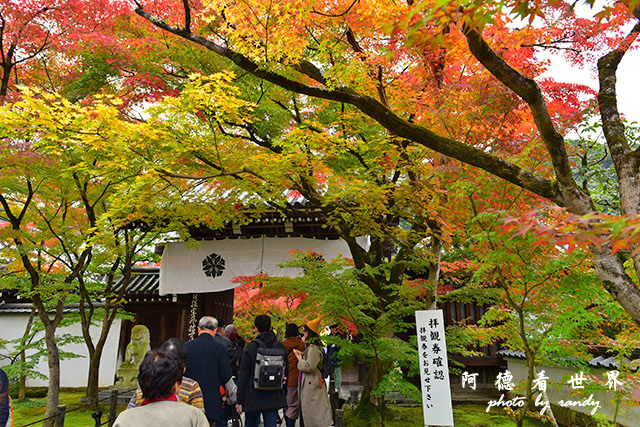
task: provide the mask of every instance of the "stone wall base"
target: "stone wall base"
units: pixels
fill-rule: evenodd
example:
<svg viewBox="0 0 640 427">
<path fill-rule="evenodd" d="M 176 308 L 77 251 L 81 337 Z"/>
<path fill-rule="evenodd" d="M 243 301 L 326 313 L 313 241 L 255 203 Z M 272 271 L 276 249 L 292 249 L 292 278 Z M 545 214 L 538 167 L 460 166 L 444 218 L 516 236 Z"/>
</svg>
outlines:
<svg viewBox="0 0 640 427">
<path fill-rule="evenodd" d="M 593 419 L 590 415 L 575 411 L 570 408 L 551 404 L 553 413 L 560 427 L 597 427 L 598 425 L 595 419 Z M 616 426 L 621 426 L 623 425 L 615 423 Z"/>
</svg>

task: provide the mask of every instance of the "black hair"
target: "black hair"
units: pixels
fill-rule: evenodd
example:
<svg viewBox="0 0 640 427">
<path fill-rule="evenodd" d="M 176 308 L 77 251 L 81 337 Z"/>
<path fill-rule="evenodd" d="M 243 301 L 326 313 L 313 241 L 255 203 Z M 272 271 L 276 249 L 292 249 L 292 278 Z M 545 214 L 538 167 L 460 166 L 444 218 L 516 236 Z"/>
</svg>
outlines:
<svg viewBox="0 0 640 427">
<path fill-rule="evenodd" d="M 160 348 L 161 350 L 171 352 L 179 358 L 183 363 L 183 368 L 186 366 L 188 353 L 188 348 L 184 342 L 177 338 L 170 338 L 162 344 Z"/>
<path fill-rule="evenodd" d="M 179 359 L 173 352 L 161 350 L 150 350 L 145 356 L 139 367 L 138 380 L 144 399 L 150 399 L 165 398 L 171 396 L 175 384 L 181 382 L 183 371 L 182 363 Z"/>
<path fill-rule="evenodd" d="M 254 323 L 255 327 L 257 328 L 259 332 L 265 332 L 270 330 L 271 326 L 271 320 L 269 316 L 264 314 L 263 314 L 256 316 Z"/>
<path fill-rule="evenodd" d="M 314 341 L 319 340 L 319 336 L 316 332 L 312 330 L 306 325 L 304 325 L 304 329 L 308 334 L 307 342 L 308 341 Z"/>
<path fill-rule="evenodd" d="M 293 337 L 297 337 L 300 335 L 299 331 L 299 327 L 294 323 L 290 323 L 286 325 L 285 336 L 286 338 Z"/>
</svg>

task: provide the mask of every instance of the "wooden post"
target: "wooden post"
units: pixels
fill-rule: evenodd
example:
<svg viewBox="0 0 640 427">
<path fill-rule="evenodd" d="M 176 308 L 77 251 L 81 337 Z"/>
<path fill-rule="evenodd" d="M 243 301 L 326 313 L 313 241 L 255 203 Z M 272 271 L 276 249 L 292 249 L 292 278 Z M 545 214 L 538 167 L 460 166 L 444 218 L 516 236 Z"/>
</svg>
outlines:
<svg viewBox="0 0 640 427">
<path fill-rule="evenodd" d="M 54 424 L 55 427 L 64 427 L 65 418 L 66 410 L 66 405 L 59 405 L 57 406 L 58 412 L 58 414 L 55 419 Z"/>
<path fill-rule="evenodd" d="M 108 420 L 108 427 L 112 427 L 115 422 L 117 411 L 117 407 L 118 391 L 114 389 L 112 390 L 111 391 L 110 402 L 110 406 Z"/>
<path fill-rule="evenodd" d="M 101 411 L 97 411 L 93 413 L 92 412 L 92 417 L 94 420 L 95 427 L 100 427 L 101 425 L 101 419 L 102 413 Z"/>
<path fill-rule="evenodd" d="M 334 422 L 334 426 L 337 427 L 344 427 L 344 413 L 342 409 L 336 409 L 334 417 L 335 417 Z"/>
</svg>

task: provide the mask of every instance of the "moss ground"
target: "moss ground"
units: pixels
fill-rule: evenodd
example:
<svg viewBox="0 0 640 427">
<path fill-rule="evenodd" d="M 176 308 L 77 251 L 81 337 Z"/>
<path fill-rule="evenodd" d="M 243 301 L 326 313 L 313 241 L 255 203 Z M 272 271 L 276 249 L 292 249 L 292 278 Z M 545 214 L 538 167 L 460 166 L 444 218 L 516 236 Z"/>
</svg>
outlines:
<svg viewBox="0 0 640 427">
<path fill-rule="evenodd" d="M 504 412 L 499 410 L 493 410 L 489 413 L 485 412 L 486 406 L 482 406 L 477 404 L 454 404 L 453 411 L 455 427 L 513 427 L 516 423 L 504 414 Z M 385 421 L 385 427 L 419 427 L 424 426 L 423 419 L 422 407 L 395 407 L 391 406 L 389 415 Z M 359 420 L 354 418 L 350 408 L 345 408 L 345 426 L 352 427 L 375 427 L 380 426 L 380 422 L 373 420 Z M 525 420 L 525 427 L 542 427 L 546 425 L 535 420 Z"/>
<path fill-rule="evenodd" d="M 454 404 L 454 422 L 457 427 L 512 427 L 516 424 L 500 410 L 494 410 L 489 413 L 485 412 L 485 406 L 474 404 Z M 65 427 L 91 427 L 95 425 L 91 414 L 95 411 L 85 407 L 81 400 L 84 395 L 83 391 L 62 391 L 61 396 L 61 404 L 67 405 L 67 413 L 65 419 Z M 31 397 L 23 401 L 14 401 L 14 409 L 15 413 L 14 422 L 16 427 L 21 427 L 44 418 L 46 399 L 45 395 L 40 397 Z M 407 407 L 391 406 L 389 415 L 385 422 L 386 427 L 404 427 L 423 426 L 422 407 Z M 380 425 L 379 421 L 373 420 L 362 421 L 354 418 L 352 408 L 345 407 L 345 426 L 350 427 L 375 427 Z M 541 427 L 546 425 L 534 420 L 525 420 L 525 427 Z M 108 403 L 99 407 L 103 414 L 102 421 L 105 421 L 109 408 Z M 118 406 L 118 412 L 124 411 L 125 405 Z"/>
<path fill-rule="evenodd" d="M 84 395 L 84 391 L 62 391 L 60 398 L 60 405 L 67 405 L 67 413 L 65 417 L 65 427 L 93 427 L 95 424 L 92 414 L 95 410 L 87 408 L 81 400 Z M 14 423 L 15 427 L 21 427 L 44 418 L 46 403 L 46 396 L 40 397 L 29 397 L 23 401 L 13 401 L 14 415 Z M 102 421 L 105 421 L 109 410 L 108 401 L 107 404 L 99 405 L 98 410 L 103 412 Z M 125 405 L 117 407 L 119 412 L 125 409 Z M 37 423 L 36 427 L 43 423 Z"/>
</svg>

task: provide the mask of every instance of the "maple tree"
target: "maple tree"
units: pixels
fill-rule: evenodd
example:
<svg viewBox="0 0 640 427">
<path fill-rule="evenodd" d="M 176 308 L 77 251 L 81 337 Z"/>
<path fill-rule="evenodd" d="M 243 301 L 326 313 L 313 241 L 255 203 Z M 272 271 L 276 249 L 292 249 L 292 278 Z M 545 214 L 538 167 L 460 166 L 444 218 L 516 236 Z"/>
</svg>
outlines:
<svg viewBox="0 0 640 427">
<path fill-rule="evenodd" d="M 26 378 L 38 378 L 42 380 L 48 380 L 47 376 L 40 371 L 39 364 L 48 358 L 48 350 L 45 343 L 42 339 L 44 332 L 44 326 L 36 316 L 36 308 L 32 306 L 30 311 L 28 320 L 22 336 L 10 340 L 0 339 L 1 358 L 10 364 L 3 367 L 9 377 L 18 379 L 18 386 L 17 395 L 19 400 L 25 400 L 27 391 Z M 78 355 L 64 350 L 65 345 L 73 343 L 82 343 L 82 339 L 72 334 L 64 333 L 56 335 L 56 342 L 60 350 L 59 355 L 60 360 L 78 357 Z M 78 321 L 73 315 L 66 315 L 57 328 L 65 328 Z M 4 289 L 15 289 L 15 285 L 10 285 Z M 19 280 L 13 276 L 12 280 Z M 3 278 L 3 282 L 7 279 Z"/>
<path fill-rule="evenodd" d="M 122 191 L 127 182 L 135 177 L 136 170 L 99 168 L 110 159 L 101 148 L 108 144 L 111 155 L 123 123 L 116 101 L 103 100 L 96 105 L 74 105 L 59 96 L 22 88 L 21 99 L 0 109 L 2 120 L 0 127 L 0 152 L 3 159 L 0 200 L 3 214 L 8 221 L 1 231 L 3 257 L 11 261 L 6 268 L 5 286 L 32 300 L 36 312 L 45 329 L 45 342 L 48 354 L 49 384 L 46 418 L 56 414 L 60 376 L 59 355 L 62 342 L 55 332 L 65 318 L 65 307 L 73 302 L 79 304 L 79 315 L 82 333 L 89 351 L 89 369 L 87 395 L 89 403 L 97 401 L 99 364 L 106 338 L 122 302 L 134 255 L 154 237 L 148 230 L 128 230 L 112 212 L 114 191 Z M 113 288 L 114 278 L 121 274 L 125 275 L 125 285 L 116 292 Z M 89 329 L 99 321 L 101 334 L 94 341 Z"/>
<path fill-rule="evenodd" d="M 92 40 L 96 43 L 104 39 L 105 35 L 113 32 L 117 22 L 130 13 L 126 2 L 119 1 L 51 0 L 35 0 L 20 2 L 5 0 L 0 2 L 0 97 L 4 103 L 5 98 L 14 99 L 19 96 L 14 86 L 18 84 L 28 84 L 54 91 L 73 80 L 78 47 Z"/>
<path fill-rule="evenodd" d="M 254 313 L 266 313 L 271 317 L 274 330 L 278 336 L 284 336 L 287 323 L 304 324 L 306 320 L 311 320 L 311 314 L 304 312 L 299 305 L 308 297 L 304 292 L 292 293 L 288 295 L 275 291 L 271 287 L 266 286 L 268 278 L 262 275 L 250 277 L 239 277 L 235 279 L 241 285 L 234 290 L 234 323 L 238 328 L 241 336 L 249 337 L 253 336 L 253 322 L 255 318 Z"/>
<path fill-rule="evenodd" d="M 0 96 L 5 97 L 8 92 L 12 72 L 17 73 L 15 69 L 19 64 L 26 63 L 43 53 L 50 43 L 50 32 L 43 23 L 43 15 L 47 15 L 48 9 L 46 3 L 31 7 L 4 0 L 0 6 L 0 47 L 2 75 L 0 79 Z"/>
<path fill-rule="evenodd" d="M 233 86 L 235 76 L 231 73 L 219 73 L 207 77 L 192 75 L 179 97 L 167 97 L 149 110 L 149 117 L 145 122 L 123 123 L 117 127 L 120 151 L 102 143 L 113 127 L 92 110 L 84 110 L 101 130 L 91 149 L 101 150 L 110 158 L 102 167 L 116 171 L 136 170 L 136 181 L 113 200 L 115 220 L 125 225 L 137 221 L 179 231 L 188 238 L 188 225 L 218 227 L 231 220 L 241 223 L 268 210 L 278 210 L 284 215 L 294 215 L 295 207 L 287 203 L 292 191 L 304 195 L 324 220 L 338 230 L 349 245 L 359 279 L 378 300 L 374 307 L 365 308 L 382 316 L 381 321 L 393 316 L 395 306 L 412 307 L 399 291 L 404 282 L 404 271 L 408 268 L 417 271 L 430 267 L 431 283 L 414 288 L 425 300 L 415 299 L 414 304 L 427 307 L 435 304 L 435 283 L 438 269 L 431 253 L 440 237 L 435 200 L 437 194 L 426 181 L 414 178 L 422 173 L 431 176 L 430 165 L 413 161 L 424 157 L 411 150 L 401 150 L 374 126 L 339 110 L 328 109 L 322 123 L 311 123 L 300 117 L 301 126 L 293 132 L 281 132 L 285 126 L 274 123 L 279 117 L 284 125 L 292 120 L 280 101 L 257 105 L 243 97 L 256 95 Z M 377 390 L 393 365 L 390 357 L 368 359 L 370 374 L 364 391 L 363 406 L 373 403 L 382 408 L 384 401 Z M 36 104 L 57 122 L 64 117 L 64 106 L 45 101 Z M 390 237 L 399 249 L 392 261 L 383 256 L 383 248 Z M 332 136 L 316 130 L 316 126 L 341 126 L 343 135 Z M 353 148 L 344 152 L 339 145 L 353 137 Z M 368 248 L 355 238 L 360 235 L 371 236 Z M 393 328 L 386 323 L 384 339 L 393 339 Z M 272 117 L 268 127 L 263 128 L 259 119 L 267 115 Z M 51 132 L 39 126 L 41 137 Z M 243 150 L 244 157 L 237 157 L 238 150 Z M 391 166 L 401 158 L 401 166 Z M 132 214 L 127 207 L 136 207 Z"/>
<path fill-rule="evenodd" d="M 592 358 L 588 351 L 596 346 L 619 350 L 627 346 L 624 341 L 633 340 L 632 348 L 636 346 L 637 327 L 598 283 L 586 252 L 581 250 L 567 251 L 551 240 L 542 244 L 534 233 L 519 233 L 504 226 L 496 212 L 480 214 L 473 220 L 469 243 L 473 256 L 469 263 L 461 268 L 473 272 L 472 281 L 467 287 L 452 291 L 445 297 L 454 300 L 482 298 L 493 302 L 477 326 L 470 326 L 471 333 L 486 343 L 499 340 L 504 348 L 523 351 L 526 359 L 527 375 L 519 390 L 524 396 L 523 407 L 517 410 L 516 422 L 520 427 L 529 411 L 544 413 L 556 425 L 551 408 L 544 408 L 544 402 L 548 400 L 545 388 L 534 388 L 534 380 L 545 376 L 540 366 L 567 366 L 589 371 L 588 361 Z"/>
<path fill-rule="evenodd" d="M 52 241 L 44 233 L 52 222 L 60 217 L 65 210 L 65 198 L 54 190 L 51 198 L 57 198 L 58 202 L 53 211 L 45 212 L 45 207 L 39 204 L 36 194 L 51 191 L 42 185 L 44 180 L 30 173 L 21 173 L 20 168 L 36 166 L 37 170 L 51 172 L 51 166 L 47 160 L 32 152 L 24 152 L 20 142 L 8 142 L 3 139 L 3 191 L 0 200 L 3 210 L 3 214 L 9 221 L 2 231 L 3 239 L 11 241 L 12 245 L 7 245 L 4 249 L 15 250 L 15 255 L 6 257 L 15 261 L 7 267 L 7 271 L 19 276 L 27 275 L 28 290 L 37 291 L 31 297 L 39 318 L 45 326 L 45 340 L 48 352 L 49 382 L 47 415 L 55 414 L 59 389 L 59 351 L 55 335 L 55 331 L 64 317 L 63 312 L 65 297 L 79 271 L 86 263 L 90 252 L 82 250 L 69 260 L 69 270 L 64 269 L 59 261 L 60 255 L 51 252 Z M 37 218 L 42 221 L 40 228 L 32 222 Z M 48 315 L 53 308 L 53 316 Z M 15 281 L 13 286 L 21 282 Z M 33 212 L 33 216 L 27 215 Z"/>
<path fill-rule="evenodd" d="M 73 116 L 85 115 L 93 136 L 111 132 L 112 138 L 94 137 L 90 145 L 109 159 L 100 165 L 116 175 L 130 169 L 140 175 L 113 200 L 115 224 L 159 224 L 188 236 L 189 226 L 205 224 L 213 229 L 231 220 L 242 223 L 268 209 L 291 215 L 296 211 L 288 202 L 292 191 L 303 196 L 328 225 L 335 227 L 348 244 L 359 278 L 378 297 L 380 312 L 394 306 L 408 270 L 430 274 L 425 287 L 425 308 L 434 308 L 441 247 L 453 241 L 452 225 L 470 214 L 458 200 L 496 197 L 490 192 L 516 192 L 515 185 L 527 191 L 516 200 L 526 205 L 548 200 L 576 215 L 598 212 L 589 193 L 577 184 L 563 137 L 583 118 L 590 89 L 541 78 L 547 63 L 536 55 L 536 49 L 563 46 L 566 39 L 573 42 L 567 53 L 582 61 L 590 50 L 613 50 L 601 60 L 602 87 L 599 100 L 609 150 L 617 170 L 622 215 L 635 213 L 632 149 L 618 131 L 622 125 L 612 101 L 615 67 L 637 33 L 625 39 L 621 27 L 635 19 L 622 4 L 593 19 L 577 19 L 565 5 L 555 2 L 504 2 L 524 15 L 541 16 L 541 25 L 518 28 L 497 5 L 474 3 L 406 2 L 379 7 L 377 1 L 343 2 L 191 2 L 159 1 L 152 3 L 136 2 L 136 13 L 175 38 L 125 14 L 107 37 L 86 38 L 74 45 L 86 74 L 63 88 L 69 99 L 93 102 L 85 98 L 98 89 L 121 92 L 127 104 L 157 98 L 157 94 L 181 95 L 160 102 L 139 122 L 114 121 L 113 110 L 99 106 Z M 640 294 L 623 263 L 637 256 L 585 239 L 593 254 L 595 269 L 609 291 L 636 321 L 640 320 Z M 44 99 L 41 113 L 66 123 L 60 104 Z M 373 372 L 363 402 L 374 391 L 390 365 Z M 355 239 L 359 235 L 371 235 L 371 245 L 364 249 Z M 59 136 L 57 127 L 41 123 L 39 131 Z M 399 250 L 388 260 L 388 249 L 395 245 Z M 492 190 L 481 189 L 477 182 L 488 182 Z M 497 178 L 515 186 L 497 185 Z M 119 79 L 108 86 L 109 76 Z"/>
<path fill-rule="evenodd" d="M 154 243 L 158 233 L 147 229 L 131 229 L 115 226 L 111 223 L 105 227 L 100 239 L 100 244 L 93 247 L 91 264 L 79 275 L 77 285 L 79 297 L 70 300 L 78 299 L 80 324 L 83 338 L 89 352 L 89 364 L 86 391 L 86 402 L 90 405 L 97 405 L 99 392 L 99 371 L 102 354 L 113 323 L 126 299 L 126 289 L 132 277 L 132 268 L 137 258 L 149 259 L 149 255 L 144 256 L 144 250 Z M 96 339 L 92 333 L 92 329 L 98 324 L 100 332 Z M 118 281 L 120 288 L 115 287 Z"/>
<path fill-rule="evenodd" d="M 639 206 L 636 157 L 627 140 L 616 104 L 615 75 L 618 64 L 638 35 L 638 24 L 626 35 L 624 25 L 636 22 L 640 13 L 634 4 L 608 3 L 605 10 L 592 18 L 577 18 L 569 5 L 559 2 L 503 2 L 498 4 L 418 1 L 376 7 L 376 1 L 348 2 L 282 2 L 278 3 L 209 1 L 202 4 L 182 2 L 183 14 L 179 22 L 175 2 L 159 3 L 150 10 L 145 2 L 136 2 L 136 13 L 157 27 L 200 46 L 224 58 L 242 70 L 294 94 L 347 106 L 371 118 L 407 147 L 428 148 L 460 163 L 474 166 L 581 216 L 598 212 L 590 195 L 575 180 L 564 137 L 581 118 L 590 90 L 582 86 L 561 84 L 540 77 L 547 64 L 535 54 L 536 49 L 550 49 L 578 63 L 593 64 L 597 58 L 600 88 L 596 99 L 609 152 L 615 165 L 622 215 L 638 214 Z M 613 253 L 610 247 L 589 246 L 599 279 L 636 322 L 640 322 L 640 291 L 626 269 L 619 253 Z M 537 19 L 537 25 L 516 29 L 505 10 Z M 639 259 L 636 253 L 631 258 L 635 264 Z"/>
<path fill-rule="evenodd" d="M 357 416 L 366 419 L 378 414 L 383 426 L 388 415 L 385 409 L 385 401 L 389 392 L 399 391 L 416 401 L 420 401 L 420 391 L 405 378 L 417 375 L 419 368 L 416 363 L 417 349 L 415 342 L 404 338 L 405 333 L 413 334 L 415 326 L 410 320 L 416 311 L 425 307 L 424 297 L 428 288 L 419 284 L 409 286 L 404 280 L 400 283 L 386 283 L 382 285 L 397 294 L 393 300 L 387 300 L 361 278 L 368 276 L 365 272 L 354 268 L 351 260 L 340 257 L 334 260 L 325 260 L 311 257 L 304 253 L 296 253 L 291 261 L 286 263 L 287 267 L 303 268 L 306 274 L 295 278 L 271 278 L 265 287 L 267 293 L 289 295 L 303 293 L 307 295 L 297 308 L 297 312 L 302 314 L 311 312 L 311 318 L 321 316 L 323 326 L 338 324 L 343 333 L 342 337 L 321 336 L 324 344 L 336 344 L 340 346 L 340 358 L 346 364 L 357 362 L 368 367 L 362 398 L 355 412 Z M 394 267 L 392 262 L 385 265 L 372 266 L 367 269 L 384 271 Z M 370 401 L 378 412 L 373 414 L 367 413 L 371 408 Z"/>
<path fill-rule="evenodd" d="M 179 97 L 167 97 L 149 110 L 150 118 L 134 126 L 142 135 L 129 138 L 128 147 L 146 163 L 146 172 L 137 178 L 140 189 L 165 180 L 173 184 L 168 191 L 176 194 L 170 215 L 194 226 L 218 227 L 231 220 L 241 224 L 269 210 L 279 212 L 284 216 L 295 216 L 300 209 L 302 215 L 309 210 L 335 229 L 346 242 L 360 281 L 378 298 L 374 312 L 385 314 L 401 300 L 397 289 L 402 287 L 407 269 L 423 272 L 428 268 L 432 277 L 428 287 L 423 283 L 424 299 L 416 302 L 424 307 L 435 306 L 435 285 L 440 244 L 433 243 L 443 238 L 438 219 L 437 184 L 430 164 L 421 164 L 422 152 L 399 147 L 398 142 L 379 132 L 379 127 L 335 106 L 324 106 L 323 115 L 306 118 L 299 110 L 315 107 L 301 99 L 289 99 L 274 88 L 263 88 L 273 94 L 266 98 L 252 90 L 256 81 L 245 79 L 237 86 L 235 73 L 225 72 L 208 76 L 192 75 Z M 380 404 L 381 400 L 373 394 L 392 365 L 388 359 L 369 359 L 370 375 L 364 391 L 363 405 Z M 304 196 L 308 203 L 301 208 L 289 203 L 292 194 Z M 392 260 L 384 254 L 385 246 L 391 247 L 389 240 L 399 249 Z M 319 128 L 339 128 L 340 134 L 321 132 Z M 364 235 L 369 236 L 367 246 L 356 238 Z M 165 194 L 159 203 L 167 203 L 173 196 Z M 188 238 L 188 227 L 181 226 L 181 233 Z M 298 125 L 290 131 L 285 129 L 292 121 Z M 135 189 L 125 197 L 137 197 Z M 431 182 L 418 176 L 434 177 Z"/>
</svg>

